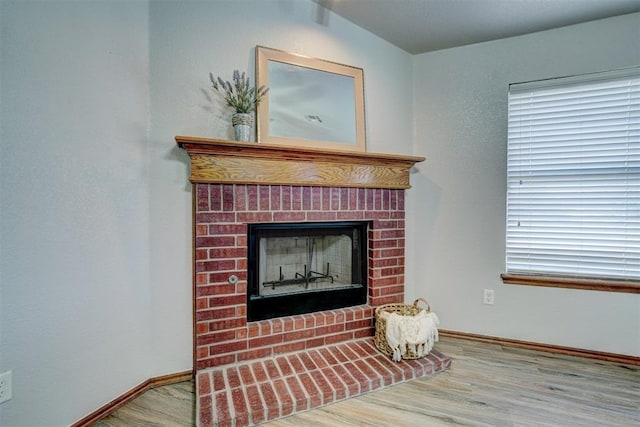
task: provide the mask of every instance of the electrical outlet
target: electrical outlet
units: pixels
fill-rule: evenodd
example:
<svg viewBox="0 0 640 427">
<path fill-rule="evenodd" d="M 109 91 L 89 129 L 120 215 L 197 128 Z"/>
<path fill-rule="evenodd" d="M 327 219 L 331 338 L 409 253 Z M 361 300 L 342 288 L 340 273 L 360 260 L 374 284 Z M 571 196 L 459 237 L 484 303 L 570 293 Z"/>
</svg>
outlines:
<svg viewBox="0 0 640 427">
<path fill-rule="evenodd" d="M 6 402 L 12 398 L 12 371 L 8 371 L 0 374 L 0 404 Z"/>
<path fill-rule="evenodd" d="M 485 288 L 483 295 L 483 304 L 489 305 L 493 305 L 494 303 L 494 290 L 486 289 Z"/>
</svg>

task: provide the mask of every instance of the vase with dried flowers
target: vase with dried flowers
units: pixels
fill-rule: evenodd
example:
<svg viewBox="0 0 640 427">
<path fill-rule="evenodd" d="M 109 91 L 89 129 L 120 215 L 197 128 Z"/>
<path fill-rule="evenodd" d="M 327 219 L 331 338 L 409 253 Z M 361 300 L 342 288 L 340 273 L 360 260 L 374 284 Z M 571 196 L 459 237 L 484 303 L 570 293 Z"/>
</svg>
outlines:
<svg viewBox="0 0 640 427">
<path fill-rule="evenodd" d="M 254 118 L 252 114 L 262 99 L 268 93 L 268 88 L 264 86 L 257 88 L 251 87 L 249 79 L 244 72 L 241 73 L 237 70 L 233 70 L 233 83 L 224 80 L 220 77 L 215 78 L 210 72 L 210 79 L 212 83 L 212 88 L 221 94 L 227 105 L 235 109 L 232 118 L 236 141 L 249 142 L 254 122 Z"/>
</svg>

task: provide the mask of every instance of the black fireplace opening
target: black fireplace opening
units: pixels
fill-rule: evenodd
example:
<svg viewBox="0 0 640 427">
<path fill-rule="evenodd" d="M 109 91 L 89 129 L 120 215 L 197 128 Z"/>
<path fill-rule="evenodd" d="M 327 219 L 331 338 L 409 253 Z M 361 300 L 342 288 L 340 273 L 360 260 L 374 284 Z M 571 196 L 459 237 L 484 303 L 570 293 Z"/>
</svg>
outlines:
<svg viewBox="0 0 640 427">
<path fill-rule="evenodd" d="M 275 223 L 253 224 L 248 225 L 248 258 L 247 315 L 249 321 L 253 321 L 352 306 L 367 303 L 367 259 L 368 245 L 367 240 L 368 222 L 343 221 L 337 222 Z"/>
</svg>

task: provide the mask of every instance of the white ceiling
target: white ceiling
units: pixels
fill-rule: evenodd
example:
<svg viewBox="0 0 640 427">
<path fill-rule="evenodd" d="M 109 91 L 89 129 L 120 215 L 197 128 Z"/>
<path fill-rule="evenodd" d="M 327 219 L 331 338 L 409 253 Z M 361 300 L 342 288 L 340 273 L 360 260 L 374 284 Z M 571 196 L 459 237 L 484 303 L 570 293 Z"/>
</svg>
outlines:
<svg viewBox="0 0 640 427">
<path fill-rule="evenodd" d="M 331 18 L 321 6 L 331 10 L 352 22 L 412 54 L 416 54 L 530 33 L 640 11 L 640 0 L 314 0 L 318 5 L 317 21 L 322 23 Z M 640 27 L 637 34 L 640 38 Z"/>
</svg>

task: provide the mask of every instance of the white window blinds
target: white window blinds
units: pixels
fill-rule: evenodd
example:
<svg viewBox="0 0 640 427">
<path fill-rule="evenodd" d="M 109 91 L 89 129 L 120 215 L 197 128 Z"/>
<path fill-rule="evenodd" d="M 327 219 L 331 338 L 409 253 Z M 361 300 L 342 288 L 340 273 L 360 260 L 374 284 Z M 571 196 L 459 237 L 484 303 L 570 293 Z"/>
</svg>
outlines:
<svg viewBox="0 0 640 427">
<path fill-rule="evenodd" d="M 509 85 L 506 267 L 509 274 L 526 274 L 640 280 L 640 67 L 577 77 Z"/>
</svg>

